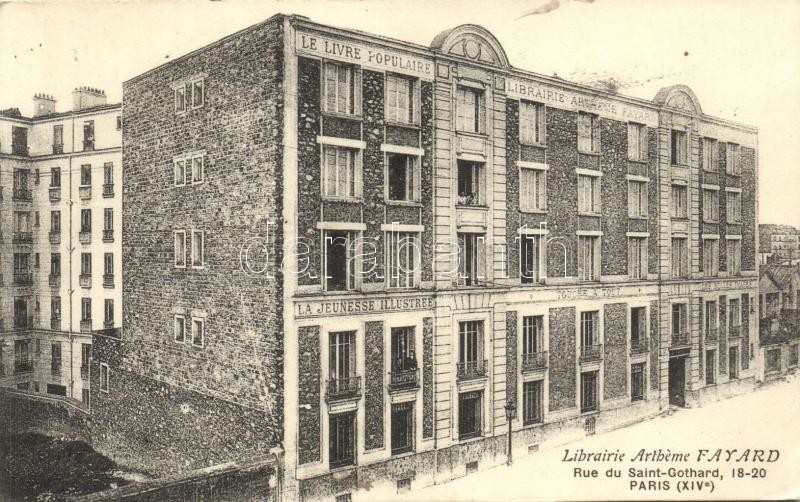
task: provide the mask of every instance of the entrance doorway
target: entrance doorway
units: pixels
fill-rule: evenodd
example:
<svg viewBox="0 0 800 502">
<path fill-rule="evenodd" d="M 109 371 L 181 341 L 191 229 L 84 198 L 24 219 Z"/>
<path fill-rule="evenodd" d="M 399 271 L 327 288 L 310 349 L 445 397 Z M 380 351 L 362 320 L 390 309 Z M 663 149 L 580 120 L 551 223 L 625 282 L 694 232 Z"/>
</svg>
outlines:
<svg viewBox="0 0 800 502">
<path fill-rule="evenodd" d="M 675 357 L 669 359 L 669 404 L 684 407 L 686 403 L 685 396 L 686 372 L 685 363 L 686 357 Z"/>
</svg>

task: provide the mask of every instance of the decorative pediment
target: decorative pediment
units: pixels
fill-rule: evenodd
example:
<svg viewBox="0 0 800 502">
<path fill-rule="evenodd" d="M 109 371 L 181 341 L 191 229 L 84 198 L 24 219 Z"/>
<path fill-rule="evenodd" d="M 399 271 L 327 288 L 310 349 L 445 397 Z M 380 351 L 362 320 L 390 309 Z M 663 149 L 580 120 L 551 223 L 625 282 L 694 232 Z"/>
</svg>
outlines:
<svg viewBox="0 0 800 502">
<path fill-rule="evenodd" d="M 654 103 L 679 110 L 692 114 L 701 114 L 702 112 L 699 101 L 694 93 L 688 86 L 682 85 L 676 85 L 668 87 L 662 88 L 656 95 L 654 99 Z"/>
<path fill-rule="evenodd" d="M 436 36 L 431 44 L 431 48 L 444 54 L 454 55 L 486 64 L 502 67 L 508 67 L 509 63 L 506 54 L 499 42 L 488 30 L 476 25 L 462 25 L 443 32 Z"/>
</svg>

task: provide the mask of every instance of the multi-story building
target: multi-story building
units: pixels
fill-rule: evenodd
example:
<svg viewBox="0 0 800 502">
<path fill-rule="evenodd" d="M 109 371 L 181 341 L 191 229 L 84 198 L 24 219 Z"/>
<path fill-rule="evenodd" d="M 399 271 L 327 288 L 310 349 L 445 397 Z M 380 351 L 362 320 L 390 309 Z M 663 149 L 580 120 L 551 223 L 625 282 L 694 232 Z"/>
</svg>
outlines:
<svg viewBox="0 0 800 502">
<path fill-rule="evenodd" d="M 74 90 L 72 110 L 57 113 L 55 100 L 50 95 L 41 94 L 34 96 L 34 114 L 26 118 L 15 108 L 0 113 L 0 292 L 0 385 L 37 393 L 66 396 L 88 404 L 90 400 L 89 365 L 93 332 L 113 333 L 120 326 L 122 309 L 121 302 L 121 104 L 107 104 L 104 91 L 83 87 Z"/>
<path fill-rule="evenodd" d="M 280 444 L 284 452 L 284 495 L 308 499 L 348 497 L 359 488 L 389 483 L 401 490 L 447 479 L 505 460 L 508 433 L 515 451 L 529 451 L 653 416 L 666 409 L 751 389 L 756 379 L 757 316 L 757 130 L 703 113 L 697 97 L 685 85 L 665 88 L 651 101 L 626 97 L 512 67 L 498 39 L 480 26 L 465 25 L 443 32 L 427 46 L 321 25 L 302 17 L 279 15 L 138 76 L 124 83 L 124 329 L 120 339 L 96 339 L 95 362 L 104 366 L 105 389 L 92 406 L 96 418 L 110 421 L 130 460 L 148 420 L 147 444 L 139 445 L 151 469 L 168 471 L 262 453 Z"/>
<path fill-rule="evenodd" d="M 759 224 L 760 244 L 760 264 L 772 263 L 777 264 L 794 265 L 800 263 L 800 232 L 792 226 L 785 225 L 763 224 Z"/>
<path fill-rule="evenodd" d="M 770 264 L 760 267 L 759 295 L 760 309 L 759 327 L 760 333 L 760 343 L 764 360 L 763 364 L 765 377 L 772 378 L 784 375 L 788 371 L 794 371 L 798 364 L 798 354 L 800 350 L 800 265 L 786 265 Z"/>
</svg>

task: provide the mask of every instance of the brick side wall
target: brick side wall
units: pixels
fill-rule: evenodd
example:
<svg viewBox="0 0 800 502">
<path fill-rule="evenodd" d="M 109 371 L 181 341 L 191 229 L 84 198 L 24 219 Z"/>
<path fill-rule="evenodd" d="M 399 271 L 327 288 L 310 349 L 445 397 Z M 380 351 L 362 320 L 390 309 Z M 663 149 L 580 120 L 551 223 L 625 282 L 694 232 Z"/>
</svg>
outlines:
<svg viewBox="0 0 800 502">
<path fill-rule="evenodd" d="M 549 411 L 555 411 L 576 407 L 576 330 L 575 319 L 576 311 L 574 307 L 565 307 L 563 308 L 551 308 L 549 314 L 550 345 L 549 350 Z"/>
<path fill-rule="evenodd" d="M 321 461 L 321 412 L 320 408 L 321 376 L 321 349 L 320 326 L 310 326 L 298 328 L 298 365 L 299 369 L 298 392 L 299 404 L 308 404 L 310 408 L 301 406 L 299 410 L 299 430 L 303 432 L 298 437 L 299 464 Z"/>
<path fill-rule="evenodd" d="M 379 449 L 384 447 L 384 364 L 384 325 L 382 321 L 370 321 L 365 324 L 365 371 L 364 380 L 365 402 L 365 450 Z"/>
<path fill-rule="evenodd" d="M 550 240 L 556 239 L 567 247 L 568 275 L 576 276 L 577 259 L 576 255 L 577 205 L 577 176 L 574 169 L 578 166 L 577 139 L 577 113 L 552 108 L 546 108 L 548 161 L 550 168 L 547 177 L 548 209 L 547 219 L 549 224 Z M 558 244 L 550 243 L 547 249 L 547 277 L 565 277 L 563 251 Z"/>
<path fill-rule="evenodd" d="M 518 373 L 517 356 L 517 345 L 518 341 L 517 324 L 517 311 L 506 311 L 506 392 L 508 401 L 512 399 L 517 403 L 521 403 L 517 395 L 517 377 Z M 518 409 L 522 409 L 518 404 Z"/>
<path fill-rule="evenodd" d="M 719 184 L 720 188 L 719 203 L 720 238 L 719 247 L 719 272 L 727 271 L 727 248 L 725 238 L 726 226 L 722 224 L 726 221 L 726 200 L 724 188 L 725 185 L 727 164 L 727 143 L 719 141 Z"/>
<path fill-rule="evenodd" d="M 727 312 L 728 306 L 727 304 L 727 296 L 720 296 L 718 304 L 719 322 L 718 326 L 719 340 L 719 352 L 718 356 L 719 366 L 719 374 L 728 374 L 727 353 L 727 334 L 728 336 L 727 325 L 728 317 Z"/>
<path fill-rule="evenodd" d="M 433 86 L 432 82 L 422 81 L 420 93 L 421 103 L 420 117 L 421 129 L 421 147 L 424 151 L 424 155 L 421 160 L 421 183 L 422 223 L 425 229 L 421 237 L 423 243 L 432 243 L 434 239 L 434 220 L 433 215 L 434 191 L 434 149 Z M 421 281 L 433 281 L 433 251 L 430 245 L 421 245 Z"/>
<path fill-rule="evenodd" d="M 650 388 L 653 390 L 659 390 L 659 375 L 660 365 L 659 361 L 660 347 L 659 324 L 659 302 L 654 300 L 650 304 Z"/>
<path fill-rule="evenodd" d="M 366 241 L 375 243 L 374 256 L 368 260 L 375 260 L 373 264 L 364 263 L 365 273 L 373 266 L 375 273 L 368 274 L 363 278 L 363 282 L 383 282 L 385 276 L 384 269 L 384 240 L 381 225 L 384 221 L 385 204 L 384 195 L 384 153 L 379 149 L 384 137 L 384 74 L 379 72 L 364 70 L 362 79 L 363 83 L 363 138 L 366 143 L 366 148 L 363 153 L 363 176 L 364 198 L 363 217 L 368 229 L 362 233 Z"/>
<path fill-rule="evenodd" d="M 742 147 L 741 152 L 742 158 L 741 162 L 742 172 L 741 180 L 743 189 L 741 197 L 742 213 L 742 225 L 741 260 L 742 270 L 755 270 L 756 258 L 756 253 L 755 236 L 757 231 L 756 210 L 756 154 L 754 149 L 750 148 Z"/>
<path fill-rule="evenodd" d="M 322 269 L 319 232 L 316 228 L 316 223 L 319 219 L 319 199 L 321 191 L 320 148 L 316 140 L 317 136 L 321 134 L 320 123 L 321 112 L 320 107 L 320 65 L 319 61 L 298 56 L 298 207 L 297 238 L 306 245 L 299 250 L 307 250 L 307 256 L 299 259 L 298 271 L 308 270 L 307 274 L 299 274 L 298 285 L 310 285 L 321 284 Z"/>
<path fill-rule="evenodd" d="M 423 319 L 423 363 L 422 386 L 422 395 L 423 417 L 422 424 L 423 438 L 428 438 L 433 437 L 434 429 L 434 395 L 433 380 L 434 376 L 433 353 L 433 318 L 427 317 Z"/>
<path fill-rule="evenodd" d="M 517 164 L 520 154 L 519 127 L 519 101 L 508 99 L 506 103 L 506 213 L 506 225 L 508 233 L 506 238 L 507 246 L 507 273 L 510 278 L 518 278 L 520 271 L 519 257 L 520 245 L 516 231 L 520 226 L 520 220 L 519 207 L 520 203 L 519 188 L 519 169 Z"/>
<path fill-rule="evenodd" d="M 648 185 L 648 230 L 650 234 L 648 241 L 648 251 L 649 257 L 648 272 L 656 275 L 659 271 L 659 234 L 660 230 L 658 221 L 659 215 L 659 160 L 658 129 L 648 128 L 648 174 L 650 181 Z"/>
<path fill-rule="evenodd" d="M 603 175 L 600 181 L 602 198 L 601 207 L 602 215 L 601 222 L 603 234 L 601 241 L 601 275 L 627 275 L 627 239 L 625 234 L 627 230 L 628 196 L 628 184 L 626 178 L 628 169 L 627 162 L 627 123 L 601 118 L 600 122 L 601 136 L 601 167 Z"/>
<path fill-rule="evenodd" d="M 604 398 L 612 399 L 627 395 L 628 384 L 627 349 L 627 303 L 616 303 L 604 305 L 604 377 L 603 394 Z"/>
</svg>

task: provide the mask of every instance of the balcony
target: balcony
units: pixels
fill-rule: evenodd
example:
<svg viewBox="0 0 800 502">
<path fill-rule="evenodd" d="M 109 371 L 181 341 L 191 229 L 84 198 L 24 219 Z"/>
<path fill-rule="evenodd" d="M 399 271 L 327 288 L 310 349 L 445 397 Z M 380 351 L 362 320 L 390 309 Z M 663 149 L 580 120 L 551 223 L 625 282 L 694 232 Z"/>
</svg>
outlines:
<svg viewBox="0 0 800 502">
<path fill-rule="evenodd" d="M 61 187 L 59 186 L 53 186 L 49 187 L 49 200 L 52 202 L 57 202 L 61 200 Z"/>
<path fill-rule="evenodd" d="M 12 143 L 12 155 L 23 156 L 29 156 L 29 147 L 25 144 Z"/>
<path fill-rule="evenodd" d="M 80 368 L 80 376 L 82 380 L 88 381 L 89 379 L 89 366 L 87 365 L 82 365 Z"/>
<path fill-rule="evenodd" d="M 15 361 L 14 368 L 14 372 L 15 374 L 31 372 L 33 371 L 33 361 L 29 359 L 30 360 L 23 360 Z"/>
<path fill-rule="evenodd" d="M 92 194 L 91 191 L 91 185 L 87 185 L 85 186 L 79 186 L 79 198 L 83 200 L 86 200 L 91 199 Z"/>
<path fill-rule="evenodd" d="M 91 274 L 80 274 L 79 277 L 79 283 L 80 287 L 87 288 L 91 288 L 92 286 L 92 278 Z"/>
<path fill-rule="evenodd" d="M 114 274 L 104 274 L 103 277 L 103 286 L 106 288 L 114 288 L 115 278 Z"/>
<path fill-rule="evenodd" d="M 33 236 L 33 232 L 12 232 L 12 244 L 32 244 Z"/>
<path fill-rule="evenodd" d="M 12 193 L 12 200 L 17 201 L 23 201 L 28 202 L 32 201 L 32 191 L 26 188 L 22 188 L 14 187 Z"/>
<path fill-rule="evenodd" d="M 109 243 L 114 242 L 114 233 L 113 229 L 103 229 L 102 239 L 104 243 Z"/>
<path fill-rule="evenodd" d="M 52 147 L 52 153 L 55 155 L 63 154 L 64 150 L 63 148 L 63 144 L 53 144 Z"/>
<path fill-rule="evenodd" d="M 359 397 L 361 385 L 361 376 L 354 376 L 350 377 L 329 379 L 327 383 L 326 400 L 330 402 L 334 401 L 350 399 Z"/>
<path fill-rule="evenodd" d="M 84 140 L 83 143 L 83 151 L 93 151 L 95 148 L 95 144 L 93 139 L 89 140 Z"/>
<path fill-rule="evenodd" d="M 56 232 L 51 231 L 48 235 L 49 237 L 49 241 L 51 245 L 56 245 L 60 244 L 61 240 L 60 236 L 60 232 L 56 231 Z"/>
<path fill-rule="evenodd" d="M 390 374 L 389 391 L 415 389 L 419 387 L 419 369 L 409 369 L 403 370 L 392 371 Z"/>
<path fill-rule="evenodd" d="M 470 380 L 481 378 L 485 378 L 487 373 L 487 360 L 479 360 L 459 362 L 457 364 L 457 379 L 461 381 Z"/>
<path fill-rule="evenodd" d="M 13 284 L 16 286 L 31 286 L 33 282 L 32 276 L 33 276 L 32 272 L 28 271 L 14 271 L 13 280 Z"/>
<path fill-rule="evenodd" d="M 114 195 L 114 184 L 112 183 L 104 183 L 102 189 L 102 196 L 105 198 L 112 198 Z"/>
<path fill-rule="evenodd" d="M 48 277 L 48 282 L 50 287 L 55 289 L 60 288 L 60 281 L 61 277 L 60 274 L 54 274 L 50 273 Z"/>
<path fill-rule="evenodd" d="M 50 328 L 54 331 L 60 331 L 61 329 L 61 319 L 59 318 L 51 318 Z"/>
<path fill-rule="evenodd" d="M 741 327 L 742 326 L 739 325 L 735 326 L 729 326 L 729 335 L 728 333 L 729 338 L 737 338 L 741 337 Z"/>
<path fill-rule="evenodd" d="M 677 333 L 673 332 L 671 336 L 671 347 L 685 347 L 690 345 L 689 338 L 689 332 L 679 332 Z"/>
<path fill-rule="evenodd" d="M 79 233 L 79 242 L 82 244 L 90 244 L 92 239 L 91 236 L 91 230 L 81 230 Z"/>
<path fill-rule="evenodd" d="M 705 342 L 708 343 L 716 343 L 718 340 L 719 331 L 717 327 L 712 327 L 714 328 L 707 328 L 705 332 Z"/>
<path fill-rule="evenodd" d="M 584 363 L 600 361 L 602 359 L 603 349 L 603 344 L 592 344 L 590 345 L 581 345 L 580 350 L 580 362 Z"/>
<path fill-rule="evenodd" d="M 632 355 L 636 354 L 640 354 L 647 353 L 649 349 L 649 342 L 648 338 L 640 336 L 640 337 L 631 339 L 630 352 Z"/>
<path fill-rule="evenodd" d="M 548 351 L 539 351 L 530 353 L 522 354 L 521 368 L 523 372 L 541 370 L 547 368 L 548 362 Z"/>
<path fill-rule="evenodd" d="M 90 333 L 92 328 L 92 323 L 91 319 L 84 319 L 80 321 L 80 331 L 83 333 Z"/>
</svg>

